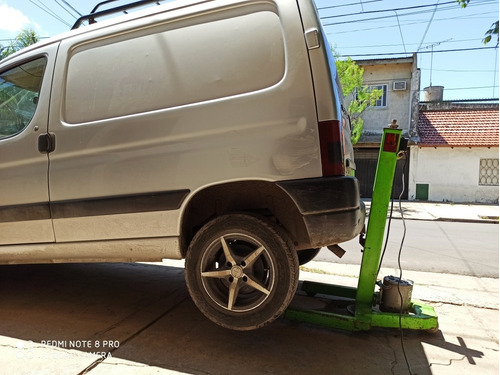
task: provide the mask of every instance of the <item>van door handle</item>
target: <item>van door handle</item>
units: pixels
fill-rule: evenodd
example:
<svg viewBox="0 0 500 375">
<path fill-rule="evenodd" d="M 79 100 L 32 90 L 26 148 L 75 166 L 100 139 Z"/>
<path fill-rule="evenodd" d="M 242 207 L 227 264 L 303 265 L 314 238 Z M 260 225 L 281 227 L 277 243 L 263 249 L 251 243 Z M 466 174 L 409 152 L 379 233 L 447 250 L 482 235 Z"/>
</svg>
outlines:
<svg viewBox="0 0 500 375">
<path fill-rule="evenodd" d="M 49 153 L 54 151 L 55 149 L 55 134 L 51 133 L 42 133 L 38 138 L 38 148 L 39 152 L 44 153 Z"/>
<path fill-rule="evenodd" d="M 305 32 L 305 38 L 308 50 L 310 50 L 315 49 L 320 47 L 319 35 L 318 29 L 312 29 Z"/>
</svg>

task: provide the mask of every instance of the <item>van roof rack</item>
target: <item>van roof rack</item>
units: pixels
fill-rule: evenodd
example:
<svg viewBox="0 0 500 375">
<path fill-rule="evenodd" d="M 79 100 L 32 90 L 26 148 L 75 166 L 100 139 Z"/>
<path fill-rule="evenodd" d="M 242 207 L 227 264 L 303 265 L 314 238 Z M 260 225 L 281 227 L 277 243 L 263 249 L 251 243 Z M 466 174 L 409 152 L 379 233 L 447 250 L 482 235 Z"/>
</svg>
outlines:
<svg viewBox="0 0 500 375">
<path fill-rule="evenodd" d="M 160 6 L 160 0 L 142 0 L 119 6 L 101 11 L 97 9 L 103 5 L 119 0 L 106 0 L 97 4 L 90 13 L 90 14 L 82 16 L 76 21 L 71 30 L 79 28 L 83 23 L 83 22 L 87 21 L 91 24 L 96 23 L 96 18 L 110 15 L 118 13 L 124 13 L 126 14 L 128 10 L 140 7 L 146 5 L 155 3 Z"/>
</svg>

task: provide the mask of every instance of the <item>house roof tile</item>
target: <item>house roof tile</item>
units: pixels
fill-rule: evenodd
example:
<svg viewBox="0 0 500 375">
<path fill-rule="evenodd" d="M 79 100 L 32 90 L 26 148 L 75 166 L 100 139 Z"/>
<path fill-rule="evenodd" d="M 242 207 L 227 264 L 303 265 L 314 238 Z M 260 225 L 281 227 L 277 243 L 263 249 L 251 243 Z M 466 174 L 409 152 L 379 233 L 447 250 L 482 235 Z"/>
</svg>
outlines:
<svg viewBox="0 0 500 375">
<path fill-rule="evenodd" d="M 499 147 L 499 113 L 498 109 L 480 109 L 478 110 L 451 110 L 423 111 L 419 112 L 418 131 L 420 139 L 419 146 L 426 147 Z"/>
</svg>

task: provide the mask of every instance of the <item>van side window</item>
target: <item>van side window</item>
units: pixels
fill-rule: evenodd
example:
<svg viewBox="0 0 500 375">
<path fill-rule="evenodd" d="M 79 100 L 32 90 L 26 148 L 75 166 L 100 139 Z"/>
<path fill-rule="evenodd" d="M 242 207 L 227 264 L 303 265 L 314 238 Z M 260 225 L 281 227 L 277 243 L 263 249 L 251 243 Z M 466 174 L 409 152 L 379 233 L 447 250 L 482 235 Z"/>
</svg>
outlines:
<svg viewBox="0 0 500 375">
<path fill-rule="evenodd" d="M 34 115 L 38 102 L 39 95 L 47 59 L 43 57 L 38 59 L 27 62 L 3 72 L 0 72 L 0 139 L 15 135 L 22 131 L 30 122 Z"/>
</svg>

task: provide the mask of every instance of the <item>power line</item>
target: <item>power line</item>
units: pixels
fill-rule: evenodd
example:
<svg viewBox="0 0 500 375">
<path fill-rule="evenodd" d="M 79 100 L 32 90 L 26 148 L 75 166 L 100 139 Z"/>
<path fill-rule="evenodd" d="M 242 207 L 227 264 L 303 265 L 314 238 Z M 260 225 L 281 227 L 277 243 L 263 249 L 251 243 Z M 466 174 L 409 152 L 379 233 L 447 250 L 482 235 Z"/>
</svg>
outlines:
<svg viewBox="0 0 500 375">
<path fill-rule="evenodd" d="M 351 3 L 339 5 L 332 6 L 318 7 L 318 10 L 330 9 L 344 7 L 348 6 L 357 5 L 360 3 L 358 2 L 354 2 L 356 3 Z M 365 1 L 361 4 L 366 4 L 370 3 L 379 2 L 383 0 L 371 0 L 369 1 Z"/>
<path fill-rule="evenodd" d="M 459 90 L 471 90 L 480 89 L 497 88 L 498 86 L 499 85 L 495 85 L 493 86 L 482 86 L 474 87 L 450 88 L 446 88 L 444 89 L 448 91 Z M 421 90 L 419 91 L 423 91 L 425 90 Z"/>
<path fill-rule="evenodd" d="M 439 4 L 428 4 L 426 5 L 421 5 L 408 7 L 389 9 L 374 10 L 372 11 L 360 12 L 345 14 L 336 15 L 330 16 L 320 17 L 320 19 L 338 18 L 341 17 L 357 16 L 359 15 L 380 13 L 396 11 L 401 11 L 414 9 L 418 9 L 437 6 Z M 457 4 L 455 0 L 451 1 L 440 4 L 441 5 L 453 4 Z"/>
<path fill-rule="evenodd" d="M 479 47 L 475 48 L 452 49 L 447 50 L 427 51 L 419 51 L 418 54 L 437 53 L 457 52 L 461 52 L 479 50 L 495 49 L 498 47 Z M 339 57 L 343 57 L 364 56 L 381 56 L 402 55 L 406 55 L 414 53 L 418 53 L 416 52 L 393 52 L 389 53 L 381 53 L 363 54 L 359 54 L 339 55 Z"/>
<path fill-rule="evenodd" d="M 379 30 L 389 28 L 393 28 L 397 26 L 393 24 L 387 26 L 379 26 L 360 29 L 346 30 L 343 31 L 327 32 L 326 31 L 327 35 L 338 34 L 345 34 L 363 31 Z M 471 19 L 471 16 L 486 14 L 484 13 L 476 13 L 476 14 L 453 17 L 435 19 L 434 21 L 446 21 L 460 19 Z M 426 23 L 429 21 L 425 20 L 426 21 L 405 22 L 404 26 L 414 25 L 422 23 Z M 393 17 L 394 16 L 389 16 L 386 18 Z M 350 48 L 349 46 L 345 48 Z"/>
<path fill-rule="evenodd" d="M 48 7 L 42 3 L 38 4 L 35 1 L 31 0 L 30 1 L 31 3 L 43 11 L 59 21 L 69 27 L 71 27 L 71 25 L 65 21 L 65 20 L 60 17 L 53 11 Z M 37 0 L 39 1 L 41 0 Z"/>
<path fill-rule="evenodd" d="M 66 1 L 64 0 L 60 0 L 64 3 L 72 10 L 77 14 L 80 16 L 82 16 L 82 14 L 72 6 Z"/>
<path fill-rule="evenodd" d="M 73 14 L 66 8 L 57 0 L 54 0 L 60 7 L 72 17 L 76 19 L 77 17 Z"/>
<path fill-rule="evenodd" d="M 340 47 L 338 48 L 346 49 L 367 48 L 391 47 L 395 47 L 400 46 L 400 43 L 396 44 L 392 44 L 368 45 L 354 46 Z M 462 39 L 458 40 L 452 39 L 454 40 L 449 40 L 445 42 L 448 43 L 455 43 L 470 42 L 472 41 L 477 42 L 478 39 Z M 409 46 L 413 45 L 417 45 L 419 43 L 408 43 L 405 45 Z M 432 44 L 438 42 L 428 42 Z"/>
<path fill-rule="evenodd" d="M 396 15 L 398 25 L 401 39 L 403 47 L 403 48 L 406 54 L 406 48 L 404 40 L 402 31 L 401 26 L 399 19 L 399 17 L 396 10 L 394 10 L 394 11 Z"/>
<path fill-rule="evenodd" d="M 434 71 L 439 72 L 461 73 L 493 73 L 497 71 L 495 70 L 468 70 L 450 69 L 433 69 Z M 425 71 L 429 70 L 431 69 L 425 68 L 420 68 L 420 70 Z"/>
<path fill-rule="evenodd" d="M 416 49 L 419 50 L 420 50 L 423 43 L 434 18 L 438 5 L 439 1 L 438 2 L 434 8 L 432 15 L 427 25 L 421 40 L 418 48 Z"/>
<path fill-rule="evenodd" d="M 331 16 L 324 16 L 319 18 L 323 20 L 331 18 L 336 18 L 350 16 L 359 16 L 363 15 L 367 13 L 381 13 L 404 10 L 409 10 L 413 8 L 421 7 L 426 7 L 435 6 L 435 4 L 426 5 L 402 8 L 390 9 L 379 10 L 367 12 L 361 12 L 348 14 L 344 14 Z M 337 22 L 323 23 L 323 27 L 329 26 L 345 24 L 372 21 L 391 18 L 396 16 L 392 15 L 387 15 L 383 16 L 358 19 L 354 20 Z M 448 2 L 439 4 L 437 11 L 453 10 L 457 10 L 456 3 L 455 1 Z M 406 16 L 420 14 L 424 14 L 434 12 L 434 10 L 419 10 L 417 11 L 404 13 L 399 16 Z M 470 5 L 480 6 L 489 4 L 496 3 L 496 1 L 483 1 L 483 2 L 471 4 Z M 455 4 L 456 5 L 449 6 L 443 6 L 451 3 Z"/>
</svg>

